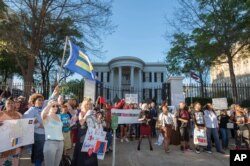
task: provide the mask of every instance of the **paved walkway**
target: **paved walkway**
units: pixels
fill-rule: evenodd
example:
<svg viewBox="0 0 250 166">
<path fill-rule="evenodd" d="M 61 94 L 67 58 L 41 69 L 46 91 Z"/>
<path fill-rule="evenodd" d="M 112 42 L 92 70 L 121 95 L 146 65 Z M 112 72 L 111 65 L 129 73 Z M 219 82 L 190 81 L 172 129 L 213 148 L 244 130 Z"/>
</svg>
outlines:
<svg viewBox="0 0 250 166">
<path fill-rule="evenodd" d="M 136 140 L 128 143 L 124 142 L 125 143 L 120 143 L 118 138 L 117 140 L 116 159 L 116 166 L 167 166 L 165 165 L 183 166 L 229 166 L 229 150 L 227 150 L 225 155 L 216 152 L 215 148 L 212 149 L 213 153 L 209 154 L 205 152 L 201 152 L 200 154 L 196 154 L 195 152 L 191 151 L 184 153 L 180 151 L 178 146 L 170 145 L 171 152 L 167 154 L 164 151 L 163 146 L 153 145 L 154 150 L 150 152 L 147 139 L 144 139 L 141 145 L 141 150 L 137 151 L 136 147 L 138 142 Z M 107 153 L 103 161 L 99 159 L 99 166 L 112 166 L 112 153 Z M 21 166 L 31 166 L 29 156 L 23 155 L 21 159 Z M 155 139 L 152 141 L 154 142 L 157 140 Z"/>
</svg>

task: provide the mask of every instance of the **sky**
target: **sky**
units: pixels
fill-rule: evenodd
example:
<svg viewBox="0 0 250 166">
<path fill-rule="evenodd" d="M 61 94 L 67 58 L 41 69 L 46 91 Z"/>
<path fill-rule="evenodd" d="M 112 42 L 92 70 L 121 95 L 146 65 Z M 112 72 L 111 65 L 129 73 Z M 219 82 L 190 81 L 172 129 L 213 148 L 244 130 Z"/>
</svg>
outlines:
<svg viewBox="0 0 250 166">
<path fill-rule="evenodd" d="M 117 26 L 114 33 L 106 37 L 103 44 L 103 50 L 106 51 L 104 59 L 93 58 L 92 61 L 97 62 L 107 62 L 115 57 L 122 56 L 134 56 L 142 59 L 146 62 L 163 62 L 165 58 L 166 54 L 170 47 L 169 40 L 167 40 L 165 36 L 166 32 L 170 30 L 168 26 L 164 17 L 166 16 L 172 20 L 174 11 L 177 6 L 177 0 L 114 0 L 113 5 L 113 13 L 112 20 L 113 24 Z"/>
</svg>

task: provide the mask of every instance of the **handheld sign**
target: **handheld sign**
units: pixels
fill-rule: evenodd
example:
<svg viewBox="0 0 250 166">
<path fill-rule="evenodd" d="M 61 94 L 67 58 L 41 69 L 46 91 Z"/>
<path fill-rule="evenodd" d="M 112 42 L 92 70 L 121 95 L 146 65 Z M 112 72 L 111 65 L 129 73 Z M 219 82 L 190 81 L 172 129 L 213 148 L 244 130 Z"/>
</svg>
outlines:
<svg viewBox="0 0 250 166">
<path fill-rule="evenodd" d="M 212 100 L 213 108 L 216 109 L 220 110 L 223 109 L 227 109 L 228 107 L 228 105 L 227 98 L 213 98 Z"/>
</svg>

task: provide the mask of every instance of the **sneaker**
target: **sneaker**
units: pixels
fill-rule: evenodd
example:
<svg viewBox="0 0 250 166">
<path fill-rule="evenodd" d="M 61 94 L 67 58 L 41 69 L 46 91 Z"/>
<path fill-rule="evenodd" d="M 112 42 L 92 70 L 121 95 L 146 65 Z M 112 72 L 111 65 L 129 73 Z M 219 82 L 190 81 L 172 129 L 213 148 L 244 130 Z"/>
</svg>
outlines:
<svg viewBox="0 0 250 166">
<path fill-rule="evenodd" d="M 119 141 L 122 143 L 125 141 L 122 139 Z"/>
<path fill-rule="evenodd" d="M 223 151 L 218 151 L 218 153 L 225 154 L 225 152 Z"/>
<path fill-rule="evenodd" d="M 198 154 L 200 154 L 200 150 L 198 150 L 194 151 Z"/>
<path fill-rule="evenodd" d="M 129 142 L 128 138 L 125 138 L 125 141 L 128 142 Z"/>
<path fill-rule="evenodd" d="M 208 154 L 212 154 L 212 151 L 208 150 L 206 151 Z"/>
<path fill-rule="evenodd" d="M 196 148 L 195 151 L 197 154 L 200 154 L 200 149 Z"/>
</svg>

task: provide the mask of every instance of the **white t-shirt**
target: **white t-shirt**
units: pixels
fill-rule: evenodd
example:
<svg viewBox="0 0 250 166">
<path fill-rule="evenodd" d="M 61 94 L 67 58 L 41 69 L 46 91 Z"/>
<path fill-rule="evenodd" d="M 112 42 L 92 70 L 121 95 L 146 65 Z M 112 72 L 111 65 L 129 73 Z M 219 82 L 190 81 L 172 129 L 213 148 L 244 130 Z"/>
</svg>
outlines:
<svg viewBox="0 0 250 166">
<path fill-rule="evenodd" d="M 159 116 L 159 121 L 160 121 L 162 126 L 165 127 L 165 124 L 169 124 L 172 125 L 173 123 L 174 115 L 170 113 L 169 112 L 166 116 L 164 113 L 161 113 Z"/>
</svg>

